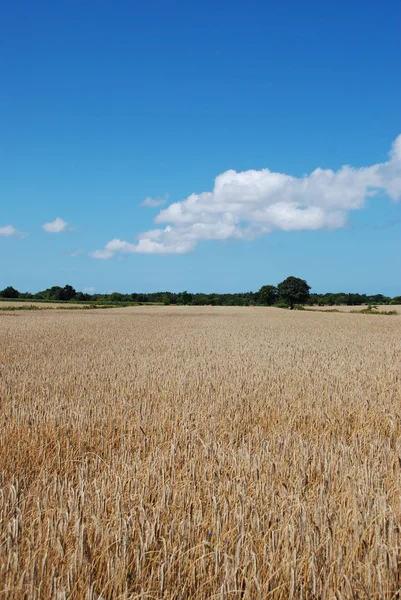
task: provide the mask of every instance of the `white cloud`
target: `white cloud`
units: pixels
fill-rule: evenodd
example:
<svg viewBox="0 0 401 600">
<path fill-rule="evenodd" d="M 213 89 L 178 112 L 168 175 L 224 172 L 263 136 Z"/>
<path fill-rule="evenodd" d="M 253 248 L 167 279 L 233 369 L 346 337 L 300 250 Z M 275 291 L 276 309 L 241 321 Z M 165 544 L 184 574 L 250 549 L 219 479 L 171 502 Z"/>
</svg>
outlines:
<svg viewBox="0 0 401 600">
<path fill-rule="evenodd" d="M 90 286 L 83 288 L 83 291 L 87 293 L 91 293 L 95 292 L 96 288 L 93 286 Z"/>
<path fill-rule="evenodd" d="M 59 233 L 64 232 L 69 230 L 68 223 L 58 216 L 54 221 L 46 223 L 43 224 L 42 227 L 46 232 L 51 233 Z"/>
<path fill-rule="evenodd" d="M 90 254 L 91 257 L 97 259 L 103 259 L 103 260 L 111 258 L 114 256 L 115 252 L 128 253 L 136 251 L 136 246 L 128 242 L 125 242 L 118 239 L 114 239 L 108 242 L 103 250 L 98 250 L 91 253 Z"/>
<path fill-rule="evenodd" d="M 90 253 L 90 256 L 95 259 L 101 259 L 105 260 L 113 257 L 114 255 L 113 251 L 108 250 L 104 249 L 106 250 L 97 250 Z"/>
<path fill-rule="evenodd" d="M 18 230 L 13 226 L 11 225 L 8 225 L 0 227 L 0 237 L 25 237 L 27 234 Z"/>
<path fill-rule="evenodd" d="M 162 197 L 157 197 L 153 198 L 149 196 L 147 197 L 141 202 L 140 206 L 149 207 L 158 207 L 164 204 L 168 201 L 168 194 L 166 194 Z"/>
<path fill-rule="evenodd" d="M 363 208 L 366 198 L 383 192 L 395 201 L 401 200 L 401 134 L 392 145 L 388 161 L 357 169 L 347 165 L 336 171 L 318 168 L 310 174 L 299 178 L 283 173 L 274 173 L 268 169 L 239 172 L 229 170 L 216 177 L 213 191 L 194 194 L 182 201 L 173 203 L 159 212 L 155 219 L 157 224 L 168 224 L 163 228 L 157 228 L 140 234 L 136 244 L 116 239 L 110 241 L 104 248 L 91 254 L 96 258 L 111 258 L 116 252 L 131 253 L 181 254 L 192 251 L 199 241 L 238 239 L 251 239 L 278 229 L 286 231 L 304 230 L 337 229 L 345 226 L 348 212 Z"/>
</svg>

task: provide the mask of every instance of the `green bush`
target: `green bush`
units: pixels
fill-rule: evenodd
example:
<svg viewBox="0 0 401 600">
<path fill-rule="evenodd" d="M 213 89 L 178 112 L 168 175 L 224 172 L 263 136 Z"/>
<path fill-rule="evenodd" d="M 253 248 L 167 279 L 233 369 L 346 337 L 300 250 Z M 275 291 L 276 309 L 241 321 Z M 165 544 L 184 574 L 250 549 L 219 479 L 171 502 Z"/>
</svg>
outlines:
<svg viewBox="0 0 401 600">
<path fill-rule="evenodd" d="M 375 315 L 398 315 L 398 313 L 396 310 L 384 311 L 374 310 L 371 308 L 366 308 L 368 309 L 356 310 L 349 311 L 352 313 L 362 314 Z"/>
<path fill-rule="evenodd" d="M 282 301 L 279 302 L 274 305 L 274 307 L 288 309 L 289 307 L 290 306 L 286 303 Z"/>
</svg>

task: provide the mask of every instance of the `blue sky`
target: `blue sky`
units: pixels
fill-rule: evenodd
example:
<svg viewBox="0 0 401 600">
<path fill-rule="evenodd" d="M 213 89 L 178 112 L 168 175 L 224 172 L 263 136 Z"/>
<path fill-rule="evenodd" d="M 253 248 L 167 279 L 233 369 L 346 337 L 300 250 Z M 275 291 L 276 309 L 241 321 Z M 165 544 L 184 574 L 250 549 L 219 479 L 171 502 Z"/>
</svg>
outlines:
<svg viewBox="0 0 401 600">
<path fill-rule="evenodd" d="M 324 3 L 316 0 L 275 2 L 146 0 L 106 2 L 4 0 L 0 9 L 0 109 L 0 288 L 10 284 L 25 292 L 68 283 L 79 289 L 92 288 L 98 291 L 248 291 L 293 275 L 306 278 L 314 291 L 352 291 L 401 295 L 401 137 L 401 76 L 398 62 L 401 54 L 401 6 L 398 0 Z"/>
</svg>

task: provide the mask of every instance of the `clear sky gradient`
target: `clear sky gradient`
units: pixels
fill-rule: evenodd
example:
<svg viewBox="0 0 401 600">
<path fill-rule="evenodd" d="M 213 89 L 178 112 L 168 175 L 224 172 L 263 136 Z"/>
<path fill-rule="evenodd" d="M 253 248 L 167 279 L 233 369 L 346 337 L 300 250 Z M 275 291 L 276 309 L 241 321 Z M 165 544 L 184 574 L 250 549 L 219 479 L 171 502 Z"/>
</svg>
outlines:
<svg viewBox="0 0 401 600">
<path fill-rule="evenodd" d="M 276 284 L 290 274 L 305 278 L 316 292 L 334 291 L 401 294 L 401 137 L 401 86 L 401 2 L 289 0 L 283 2 L 222 0 L 48 1 L 3 1 L 0 8 L 0 288 L 10 284 L 22 291 L 36 291 L 50 286 L 70 284 L 77 289 L 130 292 L 155 290 L 221 292 L 257 290 L 264 284 Z"/>
</svg>

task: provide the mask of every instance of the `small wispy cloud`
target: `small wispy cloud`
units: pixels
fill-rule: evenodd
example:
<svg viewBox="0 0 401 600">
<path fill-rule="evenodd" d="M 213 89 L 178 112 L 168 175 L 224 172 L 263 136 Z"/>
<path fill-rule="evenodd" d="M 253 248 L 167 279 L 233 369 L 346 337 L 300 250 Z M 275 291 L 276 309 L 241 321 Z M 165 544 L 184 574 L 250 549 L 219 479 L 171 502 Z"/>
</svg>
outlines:
<svg viewBox="0 0 401 600">
<path fill-rule="evenodd" d="M 146 207 L 150 207 L 152 208 L 161 206 L 165 204 L 168 200 L 168 195 L 167 193 L 163 196 L 153 198 L 149 196 L 145 198 L 146 199 L 141 202 L 140 206 Z"/>
<path fill-rule="evenodd" d="M 83 291 L 87 293 L 91 293 L 95 292 L 96 288 L 93 286 L 87 286 L 89 287 L 85 287 L 84 286 Z"/>
<path fill-rule="evenodd" d="M 388 229 L 401 225 L 401 218 L 395 218 L 393 219 L 388 221 L 380 225 L 377 225 L 373 228 L 378 229 L 382 229 L 380 230 Z"/>
<path fill-rule="evenodd" d="M 15 227 L 11 225 L 8 225 L 0 227 L 0 237 L 17 237 L 21 238 L 26 237 L 27 233 L 21 231 L 15 228 Z"/>
<path fill-rule="evenodd" d="M 81 248 L 77 248 L 79 249 L 73 249 L 68 251 L 66 254 L 71 257 L 77 257 L 85 253 L 85 250 Z"/>
<path fill-rule="evenodd" d="M 42 225 L 42 229 L 47 232 L 50 233 L 59 233 L 72 230 L 69 227 L 67 222 L 63 219 L 59 217 L 57 217 L 54 221 L 45 223 Z"/>
</svg>

